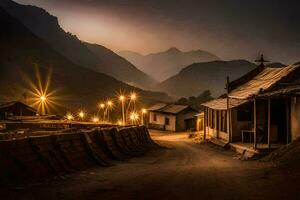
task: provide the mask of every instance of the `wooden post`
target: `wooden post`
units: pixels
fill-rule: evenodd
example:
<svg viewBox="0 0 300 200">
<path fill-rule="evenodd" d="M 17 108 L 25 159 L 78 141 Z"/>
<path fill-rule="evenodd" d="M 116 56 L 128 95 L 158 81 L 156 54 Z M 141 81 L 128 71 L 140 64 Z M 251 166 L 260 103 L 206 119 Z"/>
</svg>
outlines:
<svg viewBox="0 0 300 200">
<path fill-rule="evenodd" d="M 290 128 L 290 109 L 289 104 L 290 106 L 289 101 L 291 99 L 287 98 L 286 101 L 286 128 L 287 140 L 287 144 L 289 144 L 289 140 Z"/>
<path fill-rule="evenodd" d="M 257 103 L 255 98 L 254 100 L 254 149 L 258 148 L 257 147 L 257 110 L 256 106 L 258 105 L 256 105 Z"/>
<path fill-rule="evenodd" d="M 270 152 L 271 143 L 270 145 L 270 142 L 271 127 L 271 100 L 272 99 L 268 98 L 268 148 Z"/>
<path fill-rule="evenodd" d="M 230 123 L 230 117 L 229 108 L 230 110 L 229 103 L 229 94 L 230 90 L 229 87 L 230 79 L 229 81 L 229 76 L 227 76 L 227 80 L 225 81 L 227 81 L 226 85 L 227 101 L 227 107 L 226 109 L 227 113 L 226 111 L 227 117 L 226 115 L 227 119 L 227 132 L 229 135 L 229 140 L 231 143 L 231 138 Z"/>
<path fill-rule="evenodd" d="M 206 140 L 206 134 L 207 120 L 208 116 L 207 109 L 206 107 L 204 110 L 204 121 L 203 125 L 204 131 L 203 140 Z"/>
<path fill-rule="evenodd" d="M 221 116 L 222 112 L 220 109 L 218 112 L 218 123 L 219 121 L 218 126 L 218 137 L 219 137 L 221 130 L 221 119 L 222 121 Z"/>
</svg>

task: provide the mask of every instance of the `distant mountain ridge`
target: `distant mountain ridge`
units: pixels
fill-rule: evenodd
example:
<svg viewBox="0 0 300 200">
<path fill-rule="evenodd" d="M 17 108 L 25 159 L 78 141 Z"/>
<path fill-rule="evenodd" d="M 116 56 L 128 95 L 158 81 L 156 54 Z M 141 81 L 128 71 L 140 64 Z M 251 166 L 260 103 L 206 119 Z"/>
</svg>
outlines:
<svg viewBox="0 0 300 200">
<path fill-rule="evenodd" d="M 151 88 L 157 83 L 154 79 L 147 75 L 143 72 L 138 70 L 137 69 L 134 65 L 129 62 L 124 58 L 116 54 L 112 51 L 103 46 L 96 44 L 85 43 L 89 50 L 97 56 L 102 59 L 106 66 L 119 66 L 114 69 L 114 70 L 118 71 L 117 73 L 123 75 L 121 76 L 127 77 L 125 83 L 136 86 L 136 87 L 145 88 Z"/>
<path fill-rule="evenodd" d="M 86 111 L 97 110 L 97 105 L 101 99 L 115 96 L 118 91 L 136 91 L 144 102 L 152 102 L 160 100 L 171 100 L 166 94 L 154 92 L 144 91 L 138 88 L 133 87 L 105 74 L 96 72 L 73 63 L 56 51 L 46 42 L 34 34 L 18 20 L 10 15 L 0 7 L 0 24 L 5 28 L 0 33 L 0 97 L 1 101 L 18 100 L 23 99 L 23 94 L 30 91 L 28 82 L 24 79 L 24 75 L 32 80 L 35 79 L 35 65 L 39 68 L 41 74 L 44 78 L 48 71 L 52 69 L 52 77 L 49 91 L 60 89 L 56 95 L 60 98 L 59 114 L 64 114 L 65 111 L 78 111 L 74 109 L 84 108 Z"/>
<path fill-rule="evenodd" d="M 157 90 L 162 91 L 167 91 L 171 95 L 177 97 L 185 97 L 196 96 L 206 90 L 210 90 L 213 96 L 216 97 L 221 94 L 225 92 L 226 77 L 229 76 L 231 81 L 243 75 L 256 67 L 254 63 L 249 62 L 245 60 L 234 60 L 232 61 L 216 61 L 199 63 L 195 63 L 183 69 L 176 75 L 160 83 L 156 88 Z"/>
<path fill-rule="evenodd" d="M 91 48 L 77 38 L 76 36 L 66 32 L 60 27 L 57 17 L 51 15 L 46 11 L 44 9 L 28 5 L 22 5 L 9 0 L 0 0 L 0 6 L 4 8 L 8 13 L 16 18 L 20 21 L 32 32 L 39 37 L 46 41 L 58 52 L 63 55 L 75 64 L 91 69 L 97 72 L 105 73 L 131 85 L 146 88 L 148 88 L 156 83 L 153 78 L 152 78 L 143 72 L 139 70 L 133 65 L 113 52 L 99 45 L 98 51 L 91 51 Z"/>
<path fill-rule="evenodd" d="M 147 55 L 143 55 L 132 51 L 124 51 L 118 52 L 119 55 L 125 58 L 132 63 L 141 70 L 148 74 L 154 78 L 159 81 L 163 81 L 171 76 L 176 74 L 183 68 L 191 64 L 201 62 L 205 62 L 217 60 L 220 60 L 220 58 L 213 54 L 202 50 L 196 50 L 184 52 L 175 47 L 171 47 L 171 48 L 165 51 L 156 53 L 152 53 Z"/>
</svg>

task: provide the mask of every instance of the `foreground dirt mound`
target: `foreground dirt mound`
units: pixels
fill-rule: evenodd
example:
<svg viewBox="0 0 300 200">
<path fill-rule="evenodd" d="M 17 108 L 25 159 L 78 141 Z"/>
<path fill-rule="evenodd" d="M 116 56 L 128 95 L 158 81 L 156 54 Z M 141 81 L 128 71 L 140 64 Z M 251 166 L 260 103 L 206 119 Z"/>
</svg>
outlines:
<svg viewBox="0 0 300 200">
<path fill-rule="evenodd" d="M 274 151 L 260 160 L 264 161 L 267 161 L 272 162 L 275 164 L 281 165 L 282 164 L 287 164 L 300 163 L 300 140 L 296 140 L 298 141 L 293 142 L 290 144 L 282 147 Z"/>
</svg>

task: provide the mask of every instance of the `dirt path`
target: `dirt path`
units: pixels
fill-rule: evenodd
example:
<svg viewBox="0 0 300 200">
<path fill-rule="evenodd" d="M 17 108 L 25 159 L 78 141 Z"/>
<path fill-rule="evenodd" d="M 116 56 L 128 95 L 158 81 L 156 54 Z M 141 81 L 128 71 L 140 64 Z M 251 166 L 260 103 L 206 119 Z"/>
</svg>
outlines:
<svg viewBox="0 0 300 200">
<path fill-rule="evenodd" d="M 233 159 L 233 152 L 224 150 L 209 144 L 196 144 L 189 140 L 182 134 L 171 134 L 152 133 L 152 138 L 164 148 L 150 152 L 146 156 L 132 159 L 124 163 L 115 163 L 118 165 L 108 168 L 99 168 L 77 174 L 73 174 L 56 181 L 23 187 L 14 187 L 10 189 L 5 188 L 0 190 L 0 195 L 6 199 L 103 199 L 107 200 L 112 199 L 228 199 L 295 199 L 300 198 L 300 191 L 298 196 L 300 177 L 297 175 L 269 169 L 269 164 L 256 161 L 241 161 Z"/>
</svg>

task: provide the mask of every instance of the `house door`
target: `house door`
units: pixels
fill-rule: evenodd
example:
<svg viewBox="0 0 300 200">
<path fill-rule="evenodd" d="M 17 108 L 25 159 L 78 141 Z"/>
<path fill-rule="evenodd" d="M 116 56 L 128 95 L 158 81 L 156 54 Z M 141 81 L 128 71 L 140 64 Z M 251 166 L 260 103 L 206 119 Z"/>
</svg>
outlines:
<svg viewBox="0 0 300 200">
<path fill-rule="evenodd" d="M 185 125 L 185 130 L 194 129 L 195 129 L 196 124 L 195 123 L 195 119 L 186 119 L 185 121 L 184 119 Z"/>
<path fill-rule="evenodd" d="M 288 129 L 287 131 L 289 119 L 288 115 L 290 112 L 290 102 L 285 99 L 272 99 L 271 102 L 271 142 L 286 143 L 287 141 L 287 137 Z"/>
</svg>

